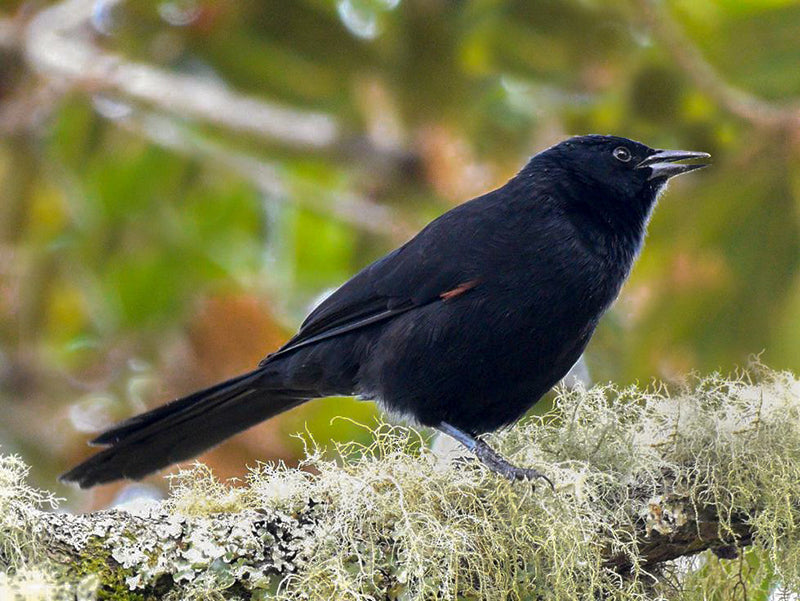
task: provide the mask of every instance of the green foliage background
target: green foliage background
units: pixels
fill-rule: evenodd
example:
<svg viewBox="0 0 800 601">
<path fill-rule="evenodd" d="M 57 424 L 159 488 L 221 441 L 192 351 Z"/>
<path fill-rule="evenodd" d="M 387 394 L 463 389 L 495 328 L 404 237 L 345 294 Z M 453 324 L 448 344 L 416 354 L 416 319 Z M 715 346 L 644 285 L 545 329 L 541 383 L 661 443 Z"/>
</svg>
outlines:
<svg viewBox="0 0 800 601">
<path fill-rule="evenodd" d="M 786 0 L 619 0 L 269 0 L 178 0 L 113 4 L 95 12 L 87 28 L 96 48 L 173 73 L 217 82 L 229 90 L 304 111 L 322 113 L 338 125 L 336 138 L 318 145 L 288 142 L 188 116 L 178 108 L 142 102 L 90 79 L 55 88 L 46 74 L 36 74 L 19 48 L 3 47 L 0 60 L 0 443 L 33 464 L 37 481 L 50 489 L 53 477 L 86 453 L 83 440 L 108 423 L 248 367 L 291 335 L 315 299 L 412 234 L 421 225 L 461 201 L 502 183 L 534 153 L 568 135 L 593 132 L 625 135 L 658 147 L 709 151 L 715 166 L 674 182 L 653 217 L 645 250 L 628 283 L 586 353 L 593 380 L 625 383 L 742 366 L 753 353 L 772 367 L 800 370 L 800 171 L 798 167 L 799 117 L 766 123 L 752 107 L 733 107 L 720 88 L 751 94 L 782 108 L 800 96 L 800 3 Z M 364 431 L 335 415 L 368 421 L 372 405 L 343 400 L 317 402 L 235 440 L 206 457 L 223 476 L 242 474 L 244 462 L 273 457 L 295 462 L 303 448 L 287 434 L 308 428 L 317 440 L 363 438 Z M 688 47 L 708 61 L 721 79 L 700 78 L 675 54 Z M 79 509 L 107 504 L 116 488 L 90 496 L 67 493 Z M 677 49 L 653 22 L 652 13 L 688 36 Z M 27 9 L 20 2 L 4 2 L 0 15 L 24 21 Z"/>
</svg>

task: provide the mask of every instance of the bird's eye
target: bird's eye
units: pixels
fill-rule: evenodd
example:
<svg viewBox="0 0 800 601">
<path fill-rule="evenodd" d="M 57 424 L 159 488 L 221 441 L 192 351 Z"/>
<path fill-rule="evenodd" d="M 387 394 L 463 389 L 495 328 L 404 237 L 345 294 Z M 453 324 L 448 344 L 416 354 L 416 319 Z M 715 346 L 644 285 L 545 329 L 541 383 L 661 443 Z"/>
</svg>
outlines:
<svg viewBox="0 0 800 601">
<path fill-rule="evenodd" d="M 618 160 L 622 162 L 629 162 L 632 157 L 630 152 L 627 148 L 623 147 L 616 147 L 613 152 L 613 156 Z"/>
</svg>

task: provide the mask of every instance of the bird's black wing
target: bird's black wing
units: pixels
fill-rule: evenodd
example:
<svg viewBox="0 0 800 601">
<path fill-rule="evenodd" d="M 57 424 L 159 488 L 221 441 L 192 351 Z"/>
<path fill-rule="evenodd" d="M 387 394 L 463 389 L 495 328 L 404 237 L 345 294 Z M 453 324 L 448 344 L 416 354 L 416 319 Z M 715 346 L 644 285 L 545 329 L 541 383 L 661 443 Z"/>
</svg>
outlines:
<svg viewBox="0 0 800 601">
<path fill-rule="evenodd" d="M 264 359 L 262 365 L 272 358 L 313 343 L 362 328 L 432 302 L 445 302 L 477 286 L 484 276 L 479 267 L 479 257 L 483 255 L 485 211 L 491 210 L 490 194 L 462 205 L 432 222 L 406 244 L 368 266 L 340 287 L 308 315 L 297 334 L 278 350 Z"/>
</svg>

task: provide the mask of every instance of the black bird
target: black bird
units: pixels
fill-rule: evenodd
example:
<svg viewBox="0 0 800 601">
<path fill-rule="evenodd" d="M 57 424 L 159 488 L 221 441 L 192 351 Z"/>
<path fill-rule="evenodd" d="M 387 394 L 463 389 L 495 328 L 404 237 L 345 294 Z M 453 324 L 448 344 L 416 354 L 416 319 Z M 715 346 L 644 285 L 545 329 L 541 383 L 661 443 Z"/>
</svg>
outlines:
<svg viewBox="0 0 800 601">
<path fill-rule="evenodd" d="M 703 152 L 656 150 L 622 137 L 592 135 L 570 138 L 532 157 L 524 168 L 504 186 L 461 205 L 437 218 L 407 243 L 360 271 L 310 313 L 293 339 L 261 361 L 254 370 L 126 420 L 92 441 L 107 447 L 60 478 L 87 487 L 124 478 L 139 479 L 163 467 L 190 458 L 253 425 L 314 398 L 351 394 L 376 401 L 384 408 L 451 435 L 473 452 L 487 467 L 513 480 L 543 477 L 539 472 L 510 465 L 478 436 L 513 423 L 566 374 L 586 347 L 600 318 L 618 294 L 643 243 L 647 222 L 659 194 L 670 178 L 704 166 L 677 161 L 710 158 Z"/>
</svg>

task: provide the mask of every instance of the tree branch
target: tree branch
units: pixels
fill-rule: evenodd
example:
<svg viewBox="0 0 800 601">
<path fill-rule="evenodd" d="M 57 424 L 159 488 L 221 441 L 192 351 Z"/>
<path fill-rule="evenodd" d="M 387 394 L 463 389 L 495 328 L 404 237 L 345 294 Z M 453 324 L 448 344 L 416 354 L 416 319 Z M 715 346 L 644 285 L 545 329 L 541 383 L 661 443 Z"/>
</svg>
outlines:
<svg viewBox="0 0 800 601">
<path fill-rule="evenodd" d="M 559 599 L 612 597 L 620 599 L 663 599 L 676 559 L 711 549 L 721 558 L 731 558 L 753 546 L 790 590 L 799 581 L 800 515 L 800 382 L 788 374 L 765 374 L 762 383 L 711 377 L 673 397 L 660 391 L 605 388 L 562 390 L 555 413 L 523 424 L 493 440 L 512 461 L 544 471 L 557 482 L 557 491 L 501 480 L 471 460 L 445 461 L 420 448 L 420 437 L 411 430 L 380 425 L 371 448 L 340 447 L 341 464 L 327 459 L 311 444 L 307 471 L 261 466 L 254 470 L 246 487 L 231 488 L 216 481 L 202 465 L 179 475 L 169 500 L 79 516 L 47 512 L 35 507 L 49 497 L 26 487 L 19 463 L 0 462 L 0 559 L 9 571 L 11 584 L 35 577 L 57 590 L 71 591 L 90 582 L 108 596 L 138 594 L 157 597 L 170 593 L 179 598 L 241 598 L 318 599 L 367 597 L 378 599 L 477 598 L 489 600 L 536 597 L 545 591 Z M 706 577 L 711 569 L 707 563 L 695 576 Z M 681 586 L 689 586 L 687 567 Z"/>
<path fill-rule="evenodd" d="M 71 566 L 104 565 L 102 576 L 106 581 L 125 582 L 130 591 L 140 589 L 146 596 L 181 590 L 180 574 L 188 569 L 198 579 L 205 570 L 215 570 L 214 563 L 222 562 L 236 588 L 264 587 L 270 579 L 279 581 L 295 573 L 309 558 L 301 558 L 302 550 L 314 540 L 316 530 L 323 527 L 323 516 L 337 509 L 313 502 L 297 513 L 289 514 L 269 509 L 217 512 L 207 515 L 184 515 L 171 511 L 168 504 L 154 504 L 143 510 L 111 510 L 82 515 L 43 513 L 38 516 L 34 532 L 36 545 L 43 549 L 48 561 Z M 639 553 L 639 568 L 652 572 L 673 560 L 711 549 L 724 554 L 752 545 L 753 528 L 743 516 L 723 525 L 713 507 L 694 508 L 692 497 L 669 494 L 657 497 L 632 497 L 633 503 L 644 511 L 644 518 L 633 534 Z M 632 578 L 635 562 L 630 556 L 607 549 L 602 553 L 604 566 L 625 578 Z M 388 546 L 370 559 L 381 564 L 392 563 Z M 667 479 L 658 484 L 669 490 L 675 484 Z M 396 581 L 386 588 L 399 585 Z"/>
</svg>

